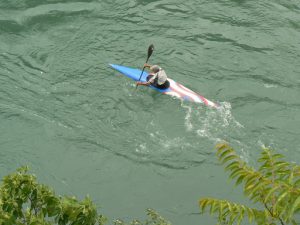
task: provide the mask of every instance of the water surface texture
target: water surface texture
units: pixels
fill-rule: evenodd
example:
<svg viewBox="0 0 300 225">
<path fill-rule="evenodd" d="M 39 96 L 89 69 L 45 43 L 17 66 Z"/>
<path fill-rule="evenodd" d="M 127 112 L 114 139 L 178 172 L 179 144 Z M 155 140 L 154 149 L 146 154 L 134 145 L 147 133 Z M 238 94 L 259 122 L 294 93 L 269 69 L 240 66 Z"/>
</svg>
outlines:
<svg viewBox="0 0 300 225">
<path fill-rule="evenodd" d="M 185 224 L 215 224 L 214 219 L 199 214 L 198 201 L 201 196 L 212 196 L 245 202 L 240 190 L 236 190 L 215 158 L 214 145 L 222 140 L 228 140 L 253 167 L 262 146 L 270 146 L 286 156 L 290 160 L 300 163 L 300 100 L 300 4 L 298 0 L 249 1 L 245 0 L 196 1 L 160 0 L 120 0 L 116 1 L 98 0 L 0 0 L 0 175 L 3 176 L 22 165 L 29 165 L 40 181 L 51 186 L 60 194 L 75 195 L 81 198 L 89 194 L 101 211 L 111 219 L 120 218 L 124 220 L 143 217 L 146 208 L 154 208 L 176 225 Z M 160 64 L 170 77 L 213 101 L 219 102 L 222 106 L 220 111 L 171 98 L 143 86 L 135 90 L 135 83 L 109 68 L 108 64 L 112 63 L 141 68 L 146 59 L 149 44 L 155 44 L 155 50 L 149 62 Z"/>
</svg>

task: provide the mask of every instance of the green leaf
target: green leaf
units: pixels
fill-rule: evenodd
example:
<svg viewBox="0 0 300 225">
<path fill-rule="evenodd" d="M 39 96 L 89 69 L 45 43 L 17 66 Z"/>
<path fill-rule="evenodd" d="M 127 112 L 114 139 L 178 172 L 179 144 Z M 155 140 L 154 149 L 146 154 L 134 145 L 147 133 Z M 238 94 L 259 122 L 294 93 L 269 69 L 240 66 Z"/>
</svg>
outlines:
<svg viewBox="0 0 300 225">
<path fill-rule="evenodd" d="M 246 207 L 243 205 L 241 205 L 240 212 L 240 216 L 238 220 L 238 225 L 240 225 L 242 220 L 243 220 L 246 210 Z"/>
<path fill-rule="evenodd" d="M 265 184 L 262 182 L 257 182 L 253 188 L 252 187 L 250 191 L 249 189 L 249 194 L 251 194 L 255 193 L 260 192 L 260 189 L 265 187 Z"/>
<path fill-rule="evenodd" d="M 233 179 L 243 171 L 242 169 L 238 168 L 234 170 L 233 170 L 230 175 L 229 177 L 232 179 Z"/>
<path fill-rule="evenodd" d="M 215 212 L 218 208 L 218 202 L 214 201 L 211 203 L 210 212 L 211 215 L 215 213 Z"/>
<path fill-rule="evenodd" d="M 294 172 L 293 169 L 290 173 L 289 179 L 288 180 L 288 184 L 292 184 L 294 176 Z"/>
<path fill-rule="evenodd" d="M 290 209 L 290 204 L 282 204 L 281 206 L 277 207 L 278 208 L 273 207 L 273 211 L 277 213 L 276 214 L 277 216 L 282 218 L 285 221 L 287 221 L 288 215 L 288 209 Z"/>
<path fill-rule="evenodd" d="M 279 205 L 280 203 L 281 205 L 281 201 L 289 194 L 289 191 L 286 191 L 282 192 L 279 196 L 277 200 L 276 198 L 276 204 L 275 202 L 274 207 L 275 211 L 278 211 L 278 209 L 277 209 Z"/>
<path fill-rule="evenodd" d="M 232 159 L 237 159 L 239 158 L 235 155 L 230 155 L 228 156 L 224 158 L 223 157 L 222 163 L 224 164 L 228 162 L 229 161 L 234 160 Z"/>
<path fill-rule="evenodd" d="M 279 161 L 275 163 L 274 166 L 278 169 L 285 167 L 288 167 L 290 165 L 286 162 L 282 161 Z"/>
<path fill-rule="evenodd" d="M 204 212 L 206 207 L 210 202 L 210 199 L 201 199 L 199 203 L 200 207 L 201 207 L 201 211 Z"/>
<path fill-rule="evenodd" d="M 274 159 L 284 158 L 285 157 L 281 154 L 273 154 L 272 157 Z"/>
<path fill-rule="evenodd" d="M 234 153 L 232 149 L 227 149 L 225 150 L 220 154 L 219 155 L 220 160 L 221 159 L 225 157 L 229 154 L 230 154 Z"/>
<path fill-rule="evenodd" d="M 294 182 L 294 186 L 297 186 L 295 187 L 300 186 L 300 179 L 299 179 Z"/>
<path fill-rule="evenodd" d="M 292 206 L 290 210 L 289 211 L 288 216 L 290 219 L 293 215 L 296 209 L 300 208 L 300 196 L 298 197 L 297 197 Z"/>
<path fill-rule="evenodd" d="M 220 154 L 224 149 L 228 149 L 229 147 L 229 145 L 225 143 L 221 143 L 216 145 L 217 150 L 217 154 Z"/>
<path fill-rule="evenodd" d="M 232 162 L 225 167 L 225 171 L 232 170 L 239 168 L 240 168 L 239 165 L 240 167 L 240 163 L 236 161 L 234 161 Z"/>
<path fill-rule="evenodd" d="M 243 181 L 246 176 L 245 174 L 241 174 L 238 178 L 236 182 L 236 185 L 238 185 Z"/>
<path fill-rule="evenodd" d="M 265 196 L 264 200 L 266 203 L 268 202 L 270 197 L 272 196 L 274 192 L 280 188 L 280 186 L 275 186 L 274 188 L 270 189 L 267 193 L 266 198 Z"/>
<path fill-rule="evenodd" d="M 229 224 L 233 224 L 239 214 L 237 212 L 233 211 L 232 211 L 230 216 L 229 223 Z"/>
<path fill-rule="evenodd" d="M 253 213 L 252 209 L 248 208 L 246 208 L 248 219 L 251 224 L 252 222 L 254 217 L 254 213 Z"/>
<path fill-rule="evenodd" d="M 261 176 L 256 173 L 251 171 L 252 172 L 248 172 L 248 175 L 246 180 L 246 184 L 252 181 L 253 180 L 259 179 L 260 177 Z"/>
<path fill-rule="evenodd" d="M 246 177 L 245 185 L 245 189 L 247 189 L 247 186 L 256 184 L 258 182 L 256 181 L 260 179 L 260 176 L 256 174 L 251 174 Z"/>
<path fill-rule="evenodd" d="M 226 202 L 227 204 L 227 208 L 230 210 L 228 211 L 233 211 L 233 210 L 232 206 L 230 202 Z"/>
<path fill-rule="evenodd" d="M 219 211 L 219 215 L 222 216 L 223 215 L 224 207 L 225 206 L 224 202 L 220 202 Z"/>
</svg>

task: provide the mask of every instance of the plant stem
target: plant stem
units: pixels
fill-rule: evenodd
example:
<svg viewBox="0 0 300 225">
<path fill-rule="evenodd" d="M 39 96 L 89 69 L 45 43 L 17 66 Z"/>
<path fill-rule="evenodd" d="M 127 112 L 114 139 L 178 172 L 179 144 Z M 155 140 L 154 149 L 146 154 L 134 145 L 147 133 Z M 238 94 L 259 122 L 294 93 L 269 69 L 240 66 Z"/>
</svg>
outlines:
<svg viewBox="0 0 300 225">
<path fill-rule="evenodd" d="M 285 225 L 281 218 L 279 217 L 275 217 L 272 211 L 268 208 L 267 204 L 263 201 L 263 203 L 265 207 L 268 211 L 272 217 L 272 218 L 276 218 L 280 221 L 281 225 Z"/>
</svg>

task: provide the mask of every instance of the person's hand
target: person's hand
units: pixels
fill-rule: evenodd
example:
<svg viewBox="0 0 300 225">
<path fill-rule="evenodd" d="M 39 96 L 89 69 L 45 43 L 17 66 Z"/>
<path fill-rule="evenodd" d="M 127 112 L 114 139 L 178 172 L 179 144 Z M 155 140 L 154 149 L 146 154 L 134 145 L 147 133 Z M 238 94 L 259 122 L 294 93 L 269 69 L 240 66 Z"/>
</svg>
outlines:
<svg viewBox="0 0 300 225">
<path fill-rule="evenodd" d="M 144 67 L 150 67 L 150 65 L 146 63 L 145 62 Z"/>
<path fill-rule="evenodd" d="M 139 85 L 141 85 L 141 83 L 142 82 L 138 81 L 136 83 L 137 87 Z"/>
</svg>

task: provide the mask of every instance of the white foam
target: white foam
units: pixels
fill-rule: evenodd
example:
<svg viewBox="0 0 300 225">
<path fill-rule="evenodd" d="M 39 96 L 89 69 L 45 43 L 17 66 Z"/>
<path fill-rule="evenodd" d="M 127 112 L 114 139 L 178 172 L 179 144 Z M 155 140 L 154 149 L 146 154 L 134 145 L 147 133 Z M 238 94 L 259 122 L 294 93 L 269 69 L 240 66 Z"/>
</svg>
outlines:
<svg viewBox="0 0 300 225">
<path fill-rule="evenodd" d="M 267 88 L 277 88 L 279 86 L 272 84 L 264 84 L 264 87 Z"/>
<path fill-rule="evenodd" d="M 237 121 L 234 117 L 231 112 L 231 104 L 227 102 L 224 102 L 220 104 L 222 106 L 217 109 L 212 109 L 208 108 L 203 105 L 199 106 L 189 105 L 185 105 L 183 101 L 181 105 L 186 111 L 186 114 L 184 120 L 185 126 L 187 131 L 191 132 L 195 132 L 199 137 L 207 139 L 215 144 L 223 140 L 227 137 L 230 132 L 244 133 L 240 131 L 245 127 Z"/>
<path fill-rule="evenodd" d="M 193 125 L 191 121 L 192 109 L 192 107 L 191 106 L 187 106 L 182 103 L 184 102 L 181 102 L 181 106 L 187 110 L 186 112 L 185 121 L 185 126 L 187 131 L 192 131 L 193 127 Z"/>
</svg>

